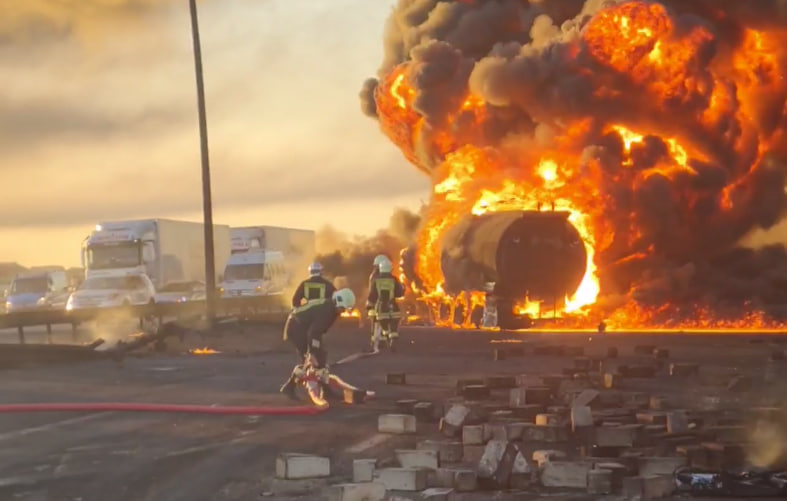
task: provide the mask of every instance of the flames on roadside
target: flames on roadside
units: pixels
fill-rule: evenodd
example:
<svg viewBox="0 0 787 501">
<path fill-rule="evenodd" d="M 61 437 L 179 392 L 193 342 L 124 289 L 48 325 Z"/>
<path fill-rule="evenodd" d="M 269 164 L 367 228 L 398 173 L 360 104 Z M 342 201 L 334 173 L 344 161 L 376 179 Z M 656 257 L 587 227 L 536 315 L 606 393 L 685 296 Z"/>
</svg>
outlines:
<svg viewBox="0 0 787 501">
<path fill-rule="evenodd" d="M 220 354 L 221 352 L 211 348 L 207 347 L 202 347 L 204 348 L 189 349 L 189 353 L 195 355 L 207 355 Z"/>
<path fill-rule="evenodd" d="M 757 328 L 782 326 L 787 295 L 787 254 L 781 245 L 749 250 L 739 244 L 752 231 L 776 226 L 787 210 L 785 183 L 787 176 L 787 84 L 783 76 L 787 67 L 787 18 L 780 2 L 767 0 L 742 4 L 723 0 L 625 1 L 442 2 L 401 0 L 389 19 L 385 60 L 378 79 L 367 80 L 361 93 L 362 106 L 409 161 L 433 180 L 433 191 L 417 236 L 414 270 L 418 280 L 409 284 L 431 307 L 482 304 L 482 293 L 476 290 L 463 299 L 446 297 L 440 265 L 443 236 L 465 215 L 504 210 L 564 210 L 581 236 L 587 249 L 586 272 L 579 288 L 557 308 L 522 298 L 518 310 L 533 316 L 560 317 L 579 326 L 594 326 L 603 318 L 611 328 L 648 326 Z"/>
</svg>

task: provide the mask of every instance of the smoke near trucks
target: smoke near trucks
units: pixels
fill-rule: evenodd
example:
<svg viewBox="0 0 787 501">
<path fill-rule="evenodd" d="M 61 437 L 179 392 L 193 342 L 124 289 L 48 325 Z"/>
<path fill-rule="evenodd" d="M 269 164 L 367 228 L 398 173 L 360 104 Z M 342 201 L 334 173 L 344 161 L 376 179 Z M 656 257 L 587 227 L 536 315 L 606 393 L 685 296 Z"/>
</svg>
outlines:
<svg viewBox="0 0 787 501">
<path fill-rule="evenodd" d="M 390 258 L 394 266 L 394 273 L 398 275 L 399 255 L 401 250 L 413 244 L 420 222 L 420 214 L 403 208 L 396 208 L 390 218 L 387 226 L 371 236 L 363 237 L 348 234 L 328 225 L 317 232 L 317 260 L 323 265 L 326 276 L 334 280 L 336 287 L 348 286 L 355 292 L 360 301 L 365 300 L 374 257 L 379 254 L 385 254 Z"/>
</svg>

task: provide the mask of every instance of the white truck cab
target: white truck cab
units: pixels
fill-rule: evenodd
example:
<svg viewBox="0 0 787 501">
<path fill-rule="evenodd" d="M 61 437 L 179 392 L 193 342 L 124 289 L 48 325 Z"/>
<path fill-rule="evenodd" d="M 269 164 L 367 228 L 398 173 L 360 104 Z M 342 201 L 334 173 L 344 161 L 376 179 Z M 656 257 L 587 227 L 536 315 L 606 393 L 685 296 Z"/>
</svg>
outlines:
<svg viewBox="0 0 787 501">
<path fill-rule="evenodd" d="M 289 272 L 285 266 L 283 253 L 276 251 L 266 251 L 255 248 L 244 252 L 232 254 L 228 260 L 224 272 L 223 282 L 220 287 L 220 293 L 223 298 L 257 296 L 282 295 L 289 282 Z"/>
</svg>

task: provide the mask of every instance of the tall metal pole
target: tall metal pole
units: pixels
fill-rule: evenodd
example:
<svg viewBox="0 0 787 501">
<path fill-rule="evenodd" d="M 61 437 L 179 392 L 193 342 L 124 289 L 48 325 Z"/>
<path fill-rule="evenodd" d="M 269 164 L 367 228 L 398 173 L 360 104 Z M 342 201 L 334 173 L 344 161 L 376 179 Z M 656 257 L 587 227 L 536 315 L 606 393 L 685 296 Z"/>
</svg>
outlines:
<svg viewBox="0 0 787 501">
<path fill-rule="evenodd" d="M 213 326 L 215 321 L 216 303 L 215 262 L 213 232 L 212 204 L 209 157 L 206 111 L 201 49 L 197 13 L 196 0 L 189 0 L 190 8 L 195 69 L 197 91 L 201 154 L 203 205 L 204 239 L 206 292 L 206 319 L 209 326 Z"/>
</svg>

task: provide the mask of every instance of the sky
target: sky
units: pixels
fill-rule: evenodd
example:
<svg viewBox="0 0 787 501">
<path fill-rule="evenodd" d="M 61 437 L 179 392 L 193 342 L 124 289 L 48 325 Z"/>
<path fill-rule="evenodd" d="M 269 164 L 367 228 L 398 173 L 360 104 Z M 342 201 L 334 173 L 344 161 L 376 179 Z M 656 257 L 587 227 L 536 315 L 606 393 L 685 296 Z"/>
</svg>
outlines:
<svg viewBox="0 0 787 501">
<path fill-rule="evenodd" d="M 48 264 L 79 265 L 81 243 L 98 221 L 162 217 L 201 221 L 202 209 L 199 140 L 188 2 L 176 0 L 0 0 L 0 82 L 0 214 L 0 261 L 16 261 L 27 266 Z M 382 32 L 394 0 L 200 0 L 199 11 L 205 77 L 215 222 L 232 226 L 266 224 L 318 229 L 328 223 L 348 234 L 369 234 L 385 226 L 395 206 L 417 208 L 428 196 L 429 180 L 415 170 L 360 109 L 358 94 L 364 79 L 375 74 L 382 59 Z"/>
</svg>

